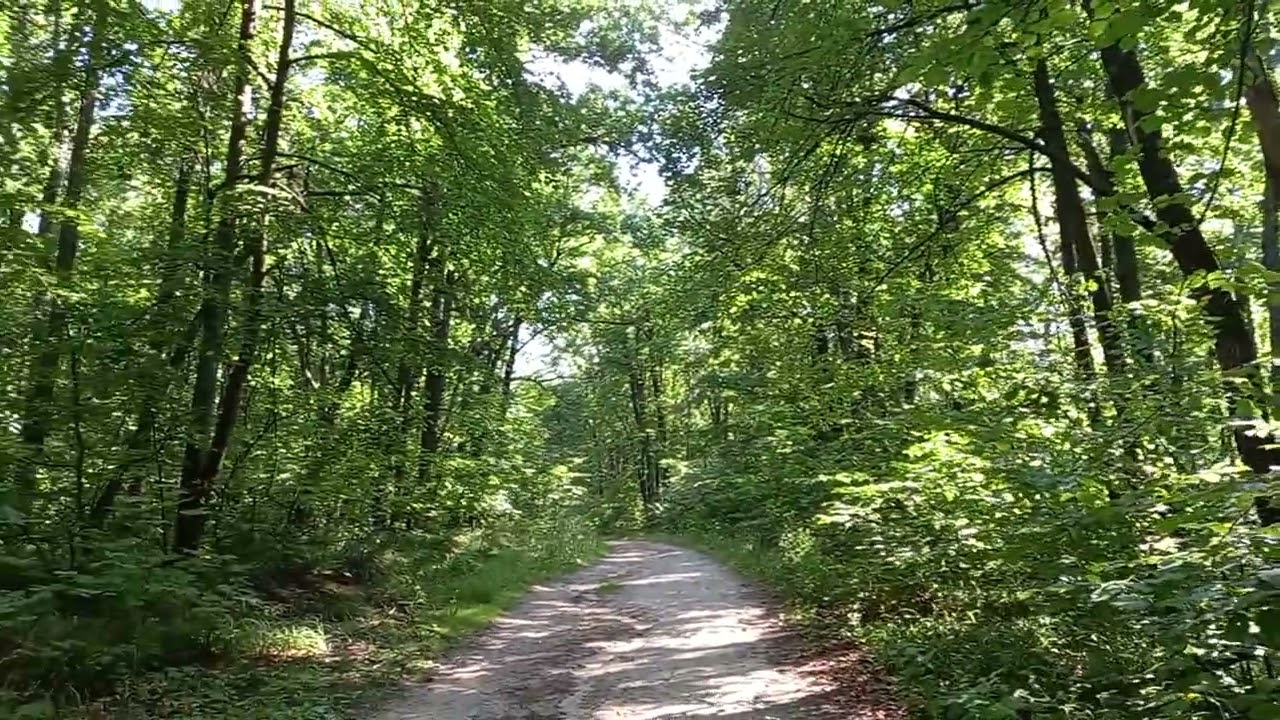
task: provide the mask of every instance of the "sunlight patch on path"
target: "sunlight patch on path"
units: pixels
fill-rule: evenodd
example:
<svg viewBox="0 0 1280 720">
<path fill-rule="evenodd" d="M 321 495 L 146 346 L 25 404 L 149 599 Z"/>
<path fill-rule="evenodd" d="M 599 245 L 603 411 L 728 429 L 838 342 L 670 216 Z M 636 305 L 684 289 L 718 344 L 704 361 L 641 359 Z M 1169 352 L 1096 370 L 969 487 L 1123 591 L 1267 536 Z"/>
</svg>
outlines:
<svg viewBox="0 0 1280 720">
<path fill-rule="evenodd" d="M 805 720 L 855 716 L 827 711 L 824 697 L 833 690 L 824 680 L 797 667 L 799 654 L 756 591 L 741 579 L 699 553 L 652 543 L 619 541 L 606 559 L 556 585 L 540 587 L 488 631 L 444 660 L 432 681 L 410 688 L 378 718 L 384 720 L 626 720 L 713 717 L 737 720 Z M 609 593 L 595 591 L 603 580 L 611 581 Z"/>
</svg>

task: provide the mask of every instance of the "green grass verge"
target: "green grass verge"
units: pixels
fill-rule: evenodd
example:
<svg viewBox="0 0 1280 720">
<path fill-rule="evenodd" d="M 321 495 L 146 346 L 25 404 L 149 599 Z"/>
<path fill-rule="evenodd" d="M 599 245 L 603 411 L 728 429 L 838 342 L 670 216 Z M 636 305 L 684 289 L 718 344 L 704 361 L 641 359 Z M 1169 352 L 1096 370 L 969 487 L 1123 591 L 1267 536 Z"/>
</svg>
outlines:
<svg viewBox="0 0 1280 720">
<path fill-rule="evenodd" d="M 375 587 L 344 589 L 320 600 L 326 611 L 298 614 L 285 610 L 250 620 L 230 630 L 237 652 L 217 664 L 173 667 L 127 680 L 113 697 L 58 716 L 131 720 L 174 718 L 197 720 L 341 720 L 365 717 L 399 681 L 421 677 L 439 655 L 462 638 L 485 627 L 518 600 L 530 586 L 599 557 L 604 552 L 604 541 L 586 533 L 568 538 L 509 538 L 499 547 L 471 547 L 450 561 L 418 562 L 404 553 L 391 563 L 388 580 Z M 30 717 L 53 717 L 36 705 L 29 706 Z"/>
</svg>

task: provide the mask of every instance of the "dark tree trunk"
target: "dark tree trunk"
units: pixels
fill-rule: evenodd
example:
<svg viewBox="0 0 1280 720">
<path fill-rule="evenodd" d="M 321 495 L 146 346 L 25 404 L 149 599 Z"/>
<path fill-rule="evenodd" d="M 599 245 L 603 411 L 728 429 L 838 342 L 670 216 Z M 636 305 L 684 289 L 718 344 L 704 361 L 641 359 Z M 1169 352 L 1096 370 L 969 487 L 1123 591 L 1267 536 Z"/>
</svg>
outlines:
<svg viewBox="0 0 1280 720">
<path fill-rule="evenodd" d="M 713 389 L 707 399 L 708 403 L 708 409 L 714 438 L 718 441 L 723 441 L 724 437 L 724 430 L 727 419 L 722 394 L 717 389 Z"/>
<path fill-rule="evenodd" d="M 473 323 L 476 329 L 468 353 L 471 357 L 469 377 L 474 377 L 474 401 L 488 397 L 499 383 L 499 363 L 505 355 L 507 334 L 499 308 L 493 308 L 486 316 L 486 321 L 482 324 L 477 318 Z M 473 383 L 469 379 L 468 386 Z M 487 330 L 481 331 L 481 326 Z"/>
<path fill-rule="evenodd" d="M 906 341 L 909 347 L 916 347 L 917 343 L 923 332 L 923 325 L 921 309 L 918 305 L 913 303 L 908 310 L 908 325 Z M 907 369 L 903 383 L 902 394 L 902 401 L 904 405 L 913 405 L 917 400 L 919 385 L 917 370 L 913 369 Z"/>
<path fill-rule="evenodd" d="M 181 552 L 194 552 L 200 546 L 206 521 L 206 501 L 214 489 L 237 424 L 251 367 L 255 359 L 264 320 L 262 310 L 266 272 L 266 243 L 264 217 L 250 233 L 245 245 L 251 263 L 243 336 L 238 354 L 229 371 L 218 400 L 217 415 L 208 449 L 203 451 L 189 443 L 180 486 L 179 511 L 175 524 L 175 549 Z M 295 27 L 295 0 L 284 0 L 284 14 L 275 75 L 270 92 L 270 101 L 265 122 L 263 148 L 257 180 L 261 187 L 271 186 L 283 117 L 283 105 L 290 67 L 290 55 Z M 253 0 L 242 0 L 241 55 L 238 82 L 244 100 L 233 125 L 240 124 L 238 150 L 229 150 L 228 172 L 240 166 L 239 152 L 243 146 L 249 99 L 247 68 L 256 12 Z M 228 212 L 226 229 L 219 225 L 219 247 L 218 270 L 226 275 L 215 284 L 220 297 L 229 297 L 236 231 L 232 217 Z M 207 419 L 218 355 L 208 358 L 202 354 L 201 363 L 210 362 L 214 365 L 202 410 Z M 224 323 L 220 321 L 213 338 L 219 351 L 223 344 Z M 218 320 L 225 321 L 226 311 L 224 307 Z"/>
<path fill-rule="evenodd" d="M 50 431 L 56 381 L 64 350 L 63 345 L 69 320 L 69 312 L 64 299 L 57 293 L 42 297 L 36 304 L 37 324 L 32 333 L 33 345 L 38 351 L 33 360 L 20 435 L 25 456 L 19 465 L 16 485 L 18 510 L 26 511 L 34 500 L 37 468 L 43 461 L 45 442 Z M 88 148 L 92 133 L 100 89 L 105 33 L 108 23 L 103 6 L 95 3 L 86 59 L 62 200 L 69 213 L 58 229 L 54 269 L 57 287 L 66 291 L 72 279 L 80 242 L 78 223 L 75 214 L 81 203 L 87 183 Z M 44 197 L 51 206 L 56 200 L 62 180 L 59 168 L 51 173 Z M 53 232 L 52 218 L 46 206 L 40 222 L 39 232 L 42 237 L 51 237 Z M 47 312 L 44 321 L 38 319 Z"/>
<path fill-rule="evenodd" d="M 66 85 L 73 73 L 75 58 L 79 52 L 79 27 L 74 25 L 68 33 L 63 26 L 63 8 L 61 0 L 51 0 L 42 13 L 48 18 L 51 50 L 46 61 L 31 37 L 38 24 L 32 22 L 33 7 L 25 2 L 18 5 L 9 35 L 11 56 L 2 88 L 5 102 L 0 124 L 0 160 L 6 178 L 24 171 L 21 154 L 21 137 L 15 132 L 28 122 L 39 124 L 46 109 L 50 111 L 48 121 L 51 131 L 48 144 L 43 147 L 35 165 L 50 168 L 41 197 L 41 216 L 38 233 L 42 239 L 51 238 L 53 221 L 51 211 L 64 182 L 63 154 L 66 131 L 66 107 L 64 100 Z M 7 222 L 15 231 L 21 227 L 25 210 L 15 205 L 8 214 Z M 6 240 L 17 237 L 17 232 L 0 236 Z M 0 251 L 8 251 L 8 246 L 0 246 Z"/>
<path fill-rule="evenodd" d="M 1135 243 L 1131 234 L 1116 234 L 1113 239 L 1113 245 L 1116 258 L 1116 277 L 1121 299 L 1124 303 L 1135 303 L 1142 299 L 1140 272 Z M 1109 156 L 1112 161 L 1126 154 L 1130 146 L 1127 133 L 1123 128 L 1111 128 L 1108 132 L 1108 146 Z M 1114 194 L 1114 181 L 1108 184 Z"/>
<path fill-rule="evenodd" d="M 354 383 L 362 357 L 366 351 L 362 329 L 369 316 L 369 304 L 362 304 L 361 308 L 342 369 L 335 386 L 331 388 L 324 381 L 319 388 L 325 395 L 317 420 L 320 451 L 313 453 L 303 474 L 301 484 L 289 513 L 289 525 L 295 529 L 303 527 L 311 515 L 311 499 L 325 469 L 328 455 L 325 451 L 330 448 L 333 431 L 337 426 L 338 415 L 342 400 Z"/>
<path fill-rule="evenodd" d="M 667 428 L 667 419 L 664 398 L 663 368 L 661 361 L 652 357 L 649 364 L 650 376 L 650 394 L 653 410 L 654 430 L 653 469 L 654 477 L 652 481 L 657 489 L 659 499 L 666 484 L 666 470 L 662 464 L 662 459 L 667 456 L 668 433 Z"/>
<path fill-rule="evenodd" d="M 499 389 L 504 378 L 503 371 L 510 343 L 509 338 L 515 318 L 505 321 L 500 305 L 488 309 L 487 321 L 482 325 L 487 330 L 482 332 L 480 322 L 475 322 L 475 336 L 469 350 L 472 360 L 466 375 L 468 379 L 474 377 L 474 381 L 455 380 L 453 396 L 462 409 L 457 411 L 451 404 L 449 411 L 451 417 L 466 415 L 472 408 L 478 408 L 489 418 L 493 406 L 491 399 L 495 391 Z M 488 444 L 486 441 L 490 431 L 486 423 L 477 423 L 458 444 L 458 451 L 480 458 Z M 505 396 L 500 396 L 499 412 L 506 417 Z M 474 392 L 466 392 L 472 386 Z"/>
<path fill-rule="evenodd" d="M 159 404 L 167 392 L 171 375 L 185 363 L 199 328 L 199 318 L 195 317 L 187 325 L 182 334 L 170 350 L 163 367 L 144 380 L 141 389 L 143 400 L 125 445 L 124 457 L 112 472 L 105 487 L 98 495 L 88 517 L 89 524 L 94 527 L 102 526 L 124 484 L 126 474 L 145 455 L 154 427 Z M 185 242 L 187 225 L 186 221 L 192 180 L 192 163 L 189 157 L 183 157 L 178 168 L 166 246 L 163 250 L 159 268 L 161 278 L 153 308 L 153 315 L 162 321 L 169 305 L 176 297 L 182 281 L 181 264 L 177 259 Z M 168 342 L 163 322 L 158 322 L 147 342 L 151 356 L 161 356 Z M 139 481 L 134 495 L 142 489 Z"/>
<path fill-rule="evenodd" d="M 28 68 L 23 65 L 31 57 L 29 38 L 31 30 L 31 8 L 26 0 L 19 0 L 12 9 L 11 24 L 9 28 L 9 63 L 4 78 L 4 97 L 3 114 L 0 118 L 0 149 L 5 161 L 3 178 L 7 179 L 14 169 L 19 153 L 19 140 L 16 131 L 19 118 L 26 116 L 29 95 Z M 15 207 L 11 209 L 8 222 L 12 228 L 21 224 L 21 210 Z"/>
<path fill-rule="evenodd" d="M 233 262 L 236 246 L 237 211 L 232 197 L 242 175 L 244 148 L 252 111 L 252 87 L 249 81 L 251 63 L 250 52 L 256 29 L 256 0 L 240 0 L 241 12 L 235 85 L 236 108 L 231 122 L 220 201 L 222 206 L 214 233 L 213 244 L 206 253 L 201 305 L 198 313 L 200 324 L 195 376 L 190 407 L 190 421 L 179 484 L 178 516 L 175 522 L 175 548 L 181 550 L 194 549 L 199 543 L 204 526 L 203 509 L 207 489 L 199 486 L 205 457 L 205 448 L 214 420 L 219 365 L 224 346 L 226 320 L 231 299 Z"/>
<path fill-rule="evenodd" d="M 835 301 L 836 309 L 834 327 L 836 341 L 841 357 L 847 360 L 852 359 L 861 354 L 862 348 L 857 342 L 855 324 L 861 311 L 861 305 L 855 302 L 847 289 L 838 286 L 832 293 Z"/>
<path fill-rule="evenodd" d="M 1114 258 L 1114 272 L 1121 302 L 1128 304 L 1140 301 L 1142 297 L 1140 278 L 1135 245 L 1131 235 L 1111 233 L 1111 242 Z M 1092 134 L 1082 130 L 1082 144 L 1085 150 L 1088 170 L 1100 198 L 1114 198 L 1116 194 L 1114 175 L 1103 161 L 1092 141 Z M 1111 128 L 1107 134 L 1110 160 L 1114 160 L 1128 152 L 1127 132 L 1119 128 Z M 1108 211 L 1099 209 L 1099 223 L 1104 223 L 1109 215 Z"/>
<path fill-rule="evenodd" d="M 832 351 L 831 333 L 828 327 L 820 321 L 815 321 L 812 338 L 812 358 L 819 377 L 818 388 L 830 389 L 836 381 L 835 362 Z M 812 437 L 819 442 L 830 442 L 840 437 L 843 432 L 843 424 L 837 419 L 815 430 Z M 817 400 L 819 420 L 824 422 L 834 412 L 828 394 L 824 394 Z M 839 333 L 837 331 L 836 346 L 840 345 Z"/>
<path fill-rule="evenodd" d="M 1260 55 L 1251 52 L 1248 65 L 1254 81 L 1245 89 L 1245 96 L 1257 134 L 1264 162 L 1265 186 L 1263 201 L 1263 227 L 1261 241 L 1264 267 L 1274 272 L 1280 270 L 1280 244 L 1277 215 L 1280 204 L 1280 106 L 1269 69 Z M 1270 372 L 1272 404 L 1276 404 L 1280 388 L 1280 283 L 1270 282 L 1269 287 L 1270 297 L 1268 301 L 1269 355 L 1272 361 Z"/>
<path fill-rule="evenodd" d="M 1171 229 L 1167 236 L 1171 251 L 1183 275 L 1220 272 L 1221 267 L 1190 208 L 1177 200 L 1184 191 L 1175 167 L 1164 151 L 1164 142 L 1159 126 L 1149 127 L 1144 124 L 1150 113 L 1137 109 L 1129 100 L 1134 92 L 1147 82 L 1136 53 L 1113 44 L 1101 49 L 1101 60 L 1112 94 L 1120 104 L 1129 135 L 1139 150 L 1139 170 L 1159 221 Z M 1226 290 L 1200 286 L 1195 289 L 1214 334 L 1214 351 L 1220 370 L 1245 377 L 1244 387 L 1229 384 L 1228 395 L 1233 398 L 1246 393 L 1258 394 L 1257 345 L 1247 322 L 1241 301 Z M 1234 441 L 1243 462 L 1257 474 L 1267 474 L 1280 463 L 1280 452 L 1269 446 L 1273 441 L 1272 437 L 1252 434 L 1246 426 L 1235 426 L 1233 430 Z M 1263 496 L 1256 503 L 1260 521 L 1268 525 L 1280 522 L 1280 511 Z M 1092 16 L 1091 0 L 1081 0 L 1085 9 Z"/>
<path fill-rule="evenodd" d="M 175 179 L 175 187 L 167 238 L 167 246 L 163 249 L 158 269 L 161 278 L 155 302 L 157 314 L 162 314 L 178 294 L 183 282 L 183 264 L 180 258 L 184 254 L 187 229 L 187 218 L 192 185 L 194 160 L 188 155 L 180 160 Z M 163 340 L 153 340 L 151 344 L 154 353 L 164 346 Z"/>
<path fill-rule="evenodd" d="M 1280 176 L 1272 176 L 1269 172 L 1266 178 L 1263 205 L 1264 221 L 1262 235 L 1263 264 L 1265 268 L 1273 272 L 1280 272 L 1280 219 L 1277 214 L 1280 210 Z M 1272 403 L 1277 404 L 1280 393 L 1280 283 L 1274 280 L 1268 283 L 1269 294 L 1268 307 L 1269 351 L 1271 362 L 1270 374 Z"/>
<path fill-rule="evenodd" d="M 424 183 L 420 191 L 420 218 L 419 233 L 414 254 L 404 323 L 399 329 L 400 350 L 393 407 L 397 425 L 395 432 L 389 433 L 387 453 L 392 457 L 391 477 L 380 479 L 374 489 L 370 517 L 372 527 L 379 529 L 386 527 L 390 514 L 387 504 L 392 491 L 404 485 L 407 471 L 405 458 L 407 438 L 412 427 L 413 414 L 411 410 L 414 390 L 417 384 L 421 352 L 421 315 L 427 276 L 434 251 L 434 235 L 440 214 L 440 191 L 432 182 Z"/>
<path fill-rule="evenodd" d="M 3 163 L 0 167 L 0 181 L 5 181 L 21 172 L 20 163 L 21 137 L 18 131 L 24 118 L 36 117 L 31 99 L 34 82 L 38 76 L 31 64 L 33 57 L 38 57 L 31 42 L 33 9 L 27 0 L 20 0 L 11 10 L 9 33 L 9 58 L 0 93 L 4 98 L 3 108 L 0 112 L 0 157 Z M 23 209 L 15 203 L 9 208 L 6 219 L 8 232 L 0 233 L 0 263 L 5 260 L 19 234 L 23 218 Z M 61 14 L 59 6 L 54 12 L 51 37 L 55 44 L 55 63 L 59 50 L 56 45 L 61 36 Z M 55 89 L 50 95 L 61 105 L 61 89 L 55 81 Z M 60 145 L 62 138 L 55 130 L 54 142 Z"/>
<path fill-rule="evenodd" d="M 1150 334 L 1140 313 L 1134 306 L 1142 297 L 1138 263 L 1134 240 L 1131 234 L 1106 232 L 1105 226 L 1114 211 L 1100 207 L 1104 203 L 1099 201 L 1098 214 L 1099 224 L 1109 239 L 1110 250 L 1114 261 L 1111 268 L 1119 290 L 1120 299 L 1125 309 L 1126 324 L 1129 330 L 1131 344 L 1137 357 L 1149 365 L 1155 362 L 1154 354 L 1149 338 Z M 1085 151 L 1088 169 L 1100 201 L 1112 200 L 1116 195 L 1114 174 L 1103 161 L 1093 141 L 1092 133 L 1084 127 L 1080 132 L 1082 145 Z M 1126 131 L 1113 127 L 1108 133 L 1109 156 L 1112 161 L 1126 153 L 1128 147 Z"/>
<path fill-rule="evenodd" d="M 1055 210 L 1064 249 L 1064 265 L 1068 264 L 1065 251 L 1068 246 L 1073 250 L 1075 265 L 1089 287 L 1095 324 L 1107 369 L 1112 374 L 1122 373 L 1125 365 L 1122 340 L 1113 319 L 1113 307 L 1108 283 L 1101 270 L 1088 229 L 1088 219 L 1071 164 L 1063 122 L 1057 107 L 1054 87 L 1045 60 L 1038 60 L 1034 73 L 1034 83 L 1038 104 L 1042 138 L 1049 156 L 1055 195 Z M 1074 287 L 1067 290 L 1074 293 Z"/>
<path fill-rule="evenodd" d="M 1067 318 L 1072 338 L 1072 361 L 1084 390 L 1087 413 L 1091 427 L 1096 427 L 1101 419 L 1100 407 L 1096 397 L 1097 377 L 1084 313 L 1078 297 L 1069 288 L 1066 279 L 1072 277 L 1077 270 L 1073 243 L 1060 241 L 1059 253 L 1062 264 L 1062 278 L 1054 267 L 1053 258 L 1044 229 L 1044 221 L 1039 208 L 1039 195 L 1032 175 L 1030 210 L 1035 226 L 1037 239 L 1044 256 L 1050 279 L 1057 288 L 1066 308 Z M 1051 324 L 1046 324 L 1046 336 L 1047 340 Z"/>
<path fill-rule="evenodd" d="M 431 355 L 431 364 L 427 372 L 424 389 L 423 422 L 419 439 L 419 452 L 417 478 L 420 485 L 424 485 L 429 481 L 431 470 L 442 441 L 447 406 L 446 401 L 452 309 L 454 301 L 452 279 L 446 266 L 447 258 L 442 256 L 437 270 L 444 278 L 434 291 L 430 314 L 433 344 Z"/>
<path fill-rule="evenodd" d="M 709 406 L 713 432 L 712 437 L 717 441 L 723 443 L 729 439 L 729 404 L 724 392 L 724 381 L 722 376 L 718 371 L 712 378 L 713 385 L 710 389 Z M 722 347 L 723 335 L 721 326 L 718 319 L 712 323 L 712 347 Z"/>
<path fill-rule="evenodd" d="M 94 527 L 101 527 L 111 511 L 128 475 L 136 465 L 148 455 L 147 451 L 157 422 L 158 406 L 169 385 L 169 377 L 185 364 L 194 345 L 201 323 L 198 315 L 190 320 L 179 339 L 169 351 L 165 370 L 158 373 L 159 379 L 143 388 L 144 400 L 125 445 L 124 456 L 114 469 L 105 487 L 96 499 L 89 516 L 89 524 Z M 127 489 L 130 495 L 140 495 L 143 487 L 141 477 L 136 476 Z"/>
<path fill-rule="evenodd" d="M 523 325 L 523 319 L 517 316 L 513 318 L 511 328 L 508 335 L 507 352 L 504 362 L 502 384 L 503 410 L 504 415 L 509 411 L 512 399 L 513 389 L 513 383 L 516 361 L 521 346 L 520 335 Z"/>
<path fill-rule="evenodd" d="M 1064 236 L 1060 241 L 1059 252 L 1063 278 L 1062 291 L 1068 314 L 1068 323 L 1072 336 L 1072 355 L 1074 364 L 1082 380 L 1092 394 L 1097 379 L 1091 343 L 1084 311 L 1078 297 L 1072 290 L 1070 280 L 1078 274 L 1075 245 Z"/>
<path fill-rule="evenodd" d="M 420 330 L 423 299 L 427 273 L 434 250 L 434 231 L 439 218 L 439 191 L 433 186 L 427 183 L 420 191 L 420 227 L 414 255 L 404 323 L 400 330 L 401 338 L 407 340 L 406 346 L 401 350 L 397 373 L 398 411 L 406 412 L 410 405 L 420 351 Z"/>
<path fill-rule="evenodd" d="M 628 373 L 628 383 L 634 420 L 636 424 L 640 451 L 637 466 L 637 479 L 641 497 L 648 518 L 652 520 L 656 513 L 656 507 L 660 500 L 659 467 L 654 450 L 654 439 L 650 419 L 648 380 L 643 346 L 645 335 L 638 325 L 631 328 L 631 343 Z"/>
</svg>

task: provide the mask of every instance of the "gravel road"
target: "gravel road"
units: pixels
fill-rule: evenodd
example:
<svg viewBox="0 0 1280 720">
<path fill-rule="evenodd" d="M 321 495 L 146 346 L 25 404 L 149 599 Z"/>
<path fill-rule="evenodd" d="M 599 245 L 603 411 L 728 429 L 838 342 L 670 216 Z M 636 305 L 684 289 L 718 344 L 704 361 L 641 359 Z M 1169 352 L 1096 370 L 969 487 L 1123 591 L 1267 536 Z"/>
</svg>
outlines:
<svg viewBox="0 0 1280 720">
<path fill-rule="evenodd" d="M 434 676 L 426 683 L 407 687 L 376 718 L 380 720 L 638 720 L 709 717 L 724 720 L 877 720 L 901 716 L 879 699 L 863 671 L 855 672 L 852 686 L 836 678 L 850 673 L 833 673 L 806 655 L 797 639 L 786 633 L 759 592 L 739 577 L 698 552 L 654 543 L 626 541 L 613 543 L 608 557 L 554 584 L 535 587 L 518 605 L 486 631 L 444 658 Z"/>
</svg>

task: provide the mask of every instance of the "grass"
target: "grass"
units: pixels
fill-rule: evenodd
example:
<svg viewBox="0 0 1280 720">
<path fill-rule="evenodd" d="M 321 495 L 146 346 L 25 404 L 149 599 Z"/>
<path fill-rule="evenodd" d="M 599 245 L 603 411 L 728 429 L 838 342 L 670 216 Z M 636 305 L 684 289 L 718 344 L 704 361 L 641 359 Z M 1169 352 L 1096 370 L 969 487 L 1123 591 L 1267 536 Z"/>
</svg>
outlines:
<svg viewBox="0 0 1280 720">
<path fill-rule="evenodd" d="M 604 543 L 587 533 L 575 533 L 567 538 L 551 533 L 542 537 L 509 538 L 498 547 L 478 543 L 445 560 L 423 561 L 411 552 L 392 553 L 384 582 L 347 589 L 338 597 L 307 598 L 308 613 L 302 616 L 288 607 L 272 607 L 269 612 L 232 630 L 234 652 L 216 664 L 173 667 L 125 681 L 113 698 L 78 708 L 71 717 L 131 720 L 178 718 L 197 720 L 340 720 L 366 717 L 390 688 L 403 680 L 421 677 L 439 655 L 464 637 L 483 628 L 512 605 L 532 585 L 602 555 Z M 337 613 L 317 612 L 314 608 L 336 603 L 341 606 Z"/>
</svg>

